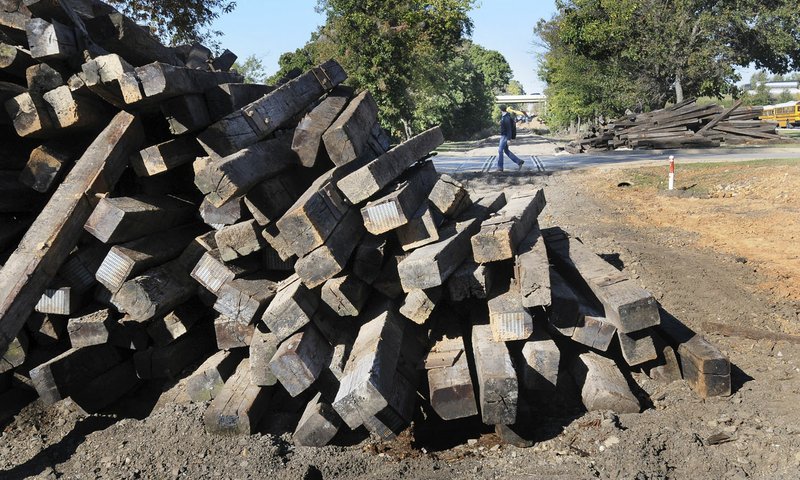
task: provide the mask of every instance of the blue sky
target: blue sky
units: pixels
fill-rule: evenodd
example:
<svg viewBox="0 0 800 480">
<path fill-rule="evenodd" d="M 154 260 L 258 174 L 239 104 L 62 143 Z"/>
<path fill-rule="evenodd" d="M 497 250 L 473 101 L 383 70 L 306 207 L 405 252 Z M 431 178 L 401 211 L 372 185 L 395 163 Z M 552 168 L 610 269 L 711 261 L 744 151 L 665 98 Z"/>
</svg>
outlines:
<svg viewBox="0 0 800 480">
<path fill-rule="evenodd" d="M 236 9 L 231 13 L 223 16 L 214 23 L 213 28 L 226 33 L 220 40 L 223 47 L 229 49 L 243 59 L 251 55 L 261 58 L 268 73 L 273 74 L 278 68 L 278 57 L 284 52 L 294 50 L 304 45 L 318 26 L 324 23 L 324 16 L 315 12 L 316 0 L 239 0 Z M 533 28 L 540 18 L 549 18 L 556 11 L 552 0 L 482 0 L 470 14 L 474 24 L 473 40 L 486 48 L 498 51 L 503 54 L 513 69 L 514 77 L 522 83 L 526 93 L 542 92 L 543 86 L 536 73 L 536 62 Z"/>
</svg>

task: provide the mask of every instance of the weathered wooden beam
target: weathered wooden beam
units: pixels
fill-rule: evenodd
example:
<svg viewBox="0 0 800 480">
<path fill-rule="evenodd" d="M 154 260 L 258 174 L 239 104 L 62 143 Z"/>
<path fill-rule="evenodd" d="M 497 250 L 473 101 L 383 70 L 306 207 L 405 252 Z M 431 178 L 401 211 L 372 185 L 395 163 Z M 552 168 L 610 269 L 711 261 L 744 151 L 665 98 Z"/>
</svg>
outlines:
<svg viewBox="0 0 800 480">
<path fill-rule="evenodd" d="M 416 401 L 416 386 L 399 371 L 395 375 L 395 379 L 386 401 L 387 405 L 379 412 L 365 419 L 364 425 L 371 434 L 381 440 L 386 441 L 394 440 L 408 425 L 413 415 Z"/>
<path fill-rule="evenodd" d="M 103 15 L 99 15 L 85 21 L 86 28 L 92 39 L 107 50 L 120 55 L 136 66 L 141 66 L 153 62 L 163 62 L 173 65 L 183 65 L 173 49 L 165 46 L 146 29 L 140 26 L 127 16 L 115 12 Z"/>
<path fill-rule="evenodd" d="M 95 276 L 103 260 L 109 251 L 109 247 L 99 242 L 92 242 L 82 245 L 73 251 L 58 271 L 58 276 L 77 291 L 82 293 L 89 292 L 97 283 Z"/>
<path fill-rule="evenodd" d="M 112 292 L 118 291 L 125 282 L 150 268 L 155 267 L 179 256 L 193 239 L 203 232 L 204 228 L 196 224 L 188 224 L 183 226 L 153 234 L 111 247 L 95 274 L 97 280 Z"/>
<path fill-rule="evenodd" d="M 272 389 L 251 384 L 249 376 L 249 360 L 245 359 L 240 363 L 235 372 L 227 381 L 204 414 L 204 423 L 207 431 L 211 433 L 229 435 L 248 435 L 255 433 L 257 425 L 267 410 L 272 396 Z"/>
<path fill-rule="evenodd" d="M 109 103 L 118 108 L 123 108 L 131 104 L 136 104 L 142 101 L 144 97 L 140 82 L 133 67 L 121 57 L 115 54 L 98 56 L 88 61 L 81 66 L 83 80 L 87 88 Z"/>
<path fill-rule="evenodd" d="M 173 197 L 132 196 L 128 197 L 102 198 L 86 222 L 85 229 L 96 238 L 105 243 L 112 244 L 126 242 L 132 240 L 189 222 L 196 218 L 196 206 L 190 202 Z"/>
<path fill-rule="evenodd" d="M 355 97 L 324 133 L 322 137 L 327 153 L 334 164 L 338 166 L 346 164 L 360 157 L 365 150 L 370 135 L 372 125 L 377 122 L 378 107 L 370 93 L 365 90 Z"/>
<path fill-rule="evenodd" d="M 27 46 L 26 24 L 30 17 L 30 12 L 10 11 L 2 11 L 0 14 L 0 32 L 6 37 L 9 42 L 22 45 Z"/>
<path fill-rule="evenodd" d="M 191 277 L 212 293 L 216 294 L 224 283 L 256 271 L 261 268 L 261 263 L 256 256 L 248 257 L 232 262 L 227 263 L 223 262 L 217 249 L 205 253 L 198 261 L 191 272 Z"/>
<path fill-rule="evenodd" d="M 159 106 L 169 126 L 170 131 L 174 136 L 197 132 L 205 128 L 213 122 L 209 114 L 204 95 L 198 94 L 187 94 L 168 99 L 160 103 Z"/>
<path fill-rule="evenodd" d="M 275 295 L 277 284 L 262 274 L 256 274 L 226 282 L 219 290 L 217 294 L 217 300 L 212 308 L 229 319 L 248 325 L 261 318 L 267 306 Z"/>
<path fill-rule="evenodd" d="M 36 60 L 32 59 L 29 51 L 21 47 L 4 43 L 0 43 L 0 70 L 16 78 L 26 78 L 26 72 L 28 68 L 36 65 Z"/>
<path fill-rule="evenodd" d="M 531 314 L 522 304 L 522 296 L 518 286 L 512 278 L 507 288 L 500 289 L 488 300 L 489 320 L 494 341 L 501 342 L 528 339 L 533 333 L 533 318 Z"/>
<path fill-rule="evenodd" d="M 26 326 L 31 338 L 35 341 L 37 345 L 44 346 L 53 345 L 66 338 L 66 327 L 68 318 L 64 316 L 43 314 L 36 312 L 31 315 L 26 322 Z"/>
<path fill-rule="evenodd" d="M 67 258 L 83 232 L 82 226 L 91 214 L 94 199 L 97 194 L 107 193 L 114 185 L 124 169 L 131 154 L 140 148 L 143 138 L 141 126 L 135 117 L 122 111 L 89 147 L 67 176 L 0 272 L 0 351 L 4 348 L 22 327 L 56 271 Z"/>
<path fill-rule="evenodd" d="M 253 219 L 235 224 L 223 227 L 216 232 L 215 237 L 221 259 L 226 262 L 232 261 L 262 250 L 266 245 L 266 241 L 261 234 L 261 229 Z"/>
<path fill-rule="evenodd" d="M 424 158 L 444 141 L 442 133 L 438 127 L 434 127 L 395 147 L 379 157 L 341 179 L 335 184 L 351 203 L 358 204 L 370 198 L 397 178 L 412 164 Z"/>
<path fill-rule="evenodd" d="M 278 381 L 270 368 L 269 364 L 277 351 L 280 342 L 276 335 L 268 331 L 261 325 L 256 325 L 249 349 L 250 371 L 251 384 L 262 386 L 274 386 Z"/>
<path fill-rule="evenodd" d="M 556 228 L 542 230 L 546 246 L 552 261 L 559 266 L 562 273 L 575 283 L 583 281 L 604 306 L 606 318 L 622 333 L 629 333 L 660 324 L 659 315 L 656 301 L 653 296 L 590 250 L 582 243 L 567 235 L 563 230 Z"/>
<path fill-rule="evenodd" d="M 581 396 L 583 404 L 588 411 L 596 411 L 609 410 L 617 414 L 626 413 L 639 413 L 640 405 L 638 400 L 631 391 L 625 378 L 613 360 L 601 356 L 595 353 L 589 352 L 578 355 L 571 365 L 571 371 L 577 385 L 581 390 Z"/>
<path fill-rule="evenodd" d="M 662 384 L 669 384 L 682 379 L 681 365 L 676 353 L 672 346 L 668 345 L 666 341 L 657 334 L 653 333 L 654 341 L 659 358 L 655 361 L 642 367 L 651 379 Z"/>
<path fill-rule="evenodd" d="M 400 181 L 395 188 L 384 195 L 371 201 L 361 208 L 364 225 L 368 232 L 376 235 L 390 231 L 408 223 L 423 203 L 438 178 L 433 162 L 429 161 L 417 167 L 412 167 Z"/>
<path fill-rule="evenodd" d="M 39 192 L 46 193 L 55 187 L 65 175 L 70 165 L 80 156 L 80 152 L 75 148 L 68 145 L 64 142 L 49 142 L 39 146 L 32 151 L 25 167 L 20 174 L 20 182 Z"/>
<path fill-rule="evenodd" d="M 684 378 L 696 393 L 703 398 L 718 396 L 729 396 L 731 392 L 731 367 L 729 359 L 716 347 L 677 319 L 668 314 L 663 314 L 662 322 L 659 330 L 671 344 L 677 347 L 677 352 Z"/>
<path fill-rule="evenodd" d="M 32 57 L 41 61 L 60 60 L 69 60 L 78 57 L 80 53 L 78 46 L 74 29 L 55 20 L 49 22 L 40 18 L 32 18 L 27 21 L 26 26 L 27 39 Z"/>
<path fill-rule="evenodd" d="M 592 310 L 587 311 L 582 304 L 571 338 L 574 341 L 600 351 L 606 351 L 617 334 L 616 328 L 596 311 Z"/>
<path fill-rule="evenodd" d="M 299 257 L 306 255 L 323 244 L 349 210 L 347 203 L 335 186 L 335 182 L 347 172 L 350 166 L 333 169 L 320 176 L 311 185 L 276 223 L 277 228 L 285 235 L 293 240 L 289 243 L 293 253 Z"/>
<path fill-rule="evenodd" d="M 175 341 L 165 346 L 154 346 L 134 354 L 134 360 L 138 378 L 144 379 L 177 378 L 184 369 L 209 355 L 214 349 L 214 339 L 209 328 L 202 327 L 195 328 Z"/>
<path fill-rule="evenodd" d="M 543 189 L 538 189 L 532 193 L 512 198 L 504 208 L 482 223 L 480 230 L 471 240 L 473 257 L 476 263 L 486 263 L 514 258 L 520 244 L 535 225 L 538 216 L 546 205 Z"/>
<path fill-rule="evenodd" d="M 238 58 L 234 53 L 227 49 L 225 49 L 220 55 L 216 57 L 210 62 L 213 69 L 217 71 L 229 71 Z"/>
<path fill-rule="evenodd" d="M 273 374 L 292 397 L 295 397 L 310 387 L 319 377 L 324 367 L 329 364 L 332 353 L 332 347 L 312 324 L 303 330 L 286 339 L 278 348 L 269 365 Z"/>
<path fill-rule="evenodd" d="M 38 313 L 65 315 L 70 315 L 77 311 L 84 303 L 83 293 L 69 285 L 62 279 L 56 278 L 44 292 L 34 308 Z"/>
<path fill-rule="evenodd" d="M 395 231 L 399 242 L 403 250 L 407 252 L 415 249 L 435 242 L 439 240 L 439 235 L 438 228 L 444 219 L 432 210 L 427 202 L 423 202 L 414 214 L 409 218 L 407 223 L 398 227 Z"/>
<path fill-rule="evenodd" d="M 262 318 L 267 327 L 282 341 L 310 322 L 319 305 L 319 297 L 318 293 L 310 291 L 303 283 L 298 275 L 294 274 L 279 284 L 277 293 L 265 311 Z"/>
<path fill-rule="evenodd" d="M 226 381 L 236 372 L 238 366 L 243 360 L 243 352 L 235 350 L 229 351 L 222 350 L 216 353 L 210 357 L 197 368 L 192 375 L 186 379 L 186 391 L 190 399 L 194 402 L 204 402 L 209 401 L 217 397 L 222 390 Z"/>
<path fill-rule="evenodd" d="M 253 144 L 235 153 L 217 160 L 212 160 L 200 174 L 200 178 L 196 178 L 195 183 L 202 192 L 206 194 L 209 202 L 218 207 L 236 198 L 244 195 L 258 184 L 287 170 L 298 163 L 295 153 L 291 150 L 288 137 L 281 137 Z"/>
<path fill-rule="evenodd" d="M 29 93 L 40 95 L 64 85 L 64 80 L 60 72 L 47 64 L 43 63 L 37 63 L 28 67 L 25 71 L 25 77 Z"/>
<path fill-rule="evenodd" d="M 215 154 L 222 157 L 232 154 L 265 138 L 270 134 L 287 123 L 305 109 L 314 101 L 346 79 L 346 74 L 339 64 L 330 60 L 284 84 L 263 97 L 223 118 L 197 137 L 209 154 Z"/>
<path fill-rule="evenodd" d="M 188 273 L 204 253 L 204 249 L 195 243 L 190 243 L 179 257 L 158 267 L 153 268 L 134 278 L 125 282 L 119 290 L 113 294 L 111 301 L 118 310 L 127 314 L 130 320 L 143 322 L 168 313 L 178 306 L 191 298 L 197 290 L 196 285 Z"/>
<path fill-rule="evenodd" d="M 297 445 L 311 447 L 322 447 L 328 444 L 337 434 L 342 424 L 342 420 L 330 404 L 323 400 L 321 392 L 318 392 L 314 397 L 307 405 L 292 436 L 293 443 Z"/>
<path fill-rule="evenodd" d="M 368 284 L 372 284 L 379 276 L 383 266 L 387 251 L 387 240 L 384 238 L 367 234 L 363 238 L 361 244 L 357 247 L 352 259 L 352 270 L 354 274 Z"/>
<path fill-rule="evenodd" d="M 362 326 L 352 348 L 351 356 L 347 363 L 337 394 L 332 406 L 346 424 L 353 429 L 363 424 L 388 406 L 388 399 L 392 394 L 396 378 L 404 328 L 390 309 L 376 314 L 372 309 L 369 316 L 370 320 Z"/>
<path fill-rule="evenodd" d="M 352 96 L 353 92 L 350 87 L 338 86 L 331 91 L 322 101 L 307 114 L 303 118 L 295 129 L 292 147 L 304 167 L 311 167 L 316 164 L 318 157 L 325 155 L 323 140 L 323 135 L 333 123 L 345 107 Z"/>
<path fill-rule="evenodd" d="M 54 122 L 48 111 L 47 105 L 41 97 L 25 92 L 5 102 L 5 107 L 7 112 L 12 121 L 15 130 L 18 135 L 22 137 L 38 138 L 43 137 L 51 137 L 56 129 Z"/>
<path fill-rule="evenodd" d="M 106 308 L 78 317 L 70 318 L 67 327 L 71 346 L 77 348 L 95 345 L 109 344 L 124 349 L 143 349 L 148 347 L 148 340 L 145 332 L 141 325 L 131 322 L 124 323 L 119 321 L 111 310 Z"/>
<path fill-rule="evenodd" d="M 201 202 L 199 209 L 200 216 L 206 224 L 217 230 L 219 230 L 227 226 L 238 223 L 247 217 L 247 211 L 244 207 L 244 202 L 242 198 L 235 199 L 227 203 L 220 207 L 216 207 L 205 198 Z"/>
<path fill-rule="evenodd" d="M 455 302 L 459 302 L 469 298 L 475 298 L 484 299 L 488 297 L 493 287 L 492 281 L 491 268 L 489 265 L 479 265 L 469 260 L 465 260 L 453 273 L 448 279 L 446 283 L 449 299 Z"/>
<path fill-rule="evenodd" d="M 540 307 L 548 307 L 551 303 L 549 264 L 546 248 L 538 226 L 538 222 L 534 222 L 534 226 L 518 246 L 515 258 L 514 277 L 519 286 L 523 306 L 527 308 Z"/>
<path fill-rule="evenodd" d="M 428 290 L 416 289 L 412 290 L 408 293 L 399 309 L 399 313 L 415 323 L 422 325 L 429 319 L 442 296 L 442 288 L 436 287 Z"/>
<path fill-rule="evenodd" d="M 139 80 L 145 97 L 143 103 L 151 104 L 182 95 L 193 94 L 200 94 L 221 83 L 234 83 L 241 80 L 241 76 L 237 73 L 225 72 L 213 72 L 176 66 L 160 62 L 155 62 L 135 68 L 135 72 Z"/>
<path fill-rule="evenodd" d="M 561 334 L 568 337 L 572 337 L 578 322 L 579 313 L 581 306 L 579 299 L 572 288 L 554 268 L 550 267 L 551 297 L 551 306 L 548 311 L 550 325 Z"/>
<path fill-rule="evenodd" d="M 226 350 L 240 348 L 246 348 L 251 345 L 255 330 L 255 324 L 245 324 L 239 321 L 220 315 L 214 320 L 214 325 L 217 348 Z"/>
<path fill-rule="evenodd" d="M 481 221 L 492 212 L 502 207 L 505 202 L 505 197 L 503 193 L 482 198 L 471 210 L 472 218 L 461 222 L 452 222 L 440 228 L 440 241 L 421 247 L 414 251 L 398 264 L 398 270 L 403 290 L 407 292 L 413 289 L 427 289 L 441 286 L 469 255 L 470 251 L 470 237 L 479 230 Z"/>
<path fill-rule="evenodd" d="M 22 366 L 26 359 L 29 346 L 29 342 L 28 337 L 24 331 L 20 331 L 0 356 L 0 375 L 11 371 L 17 367 Z"/>
<path fill-rule="evenodd" d="M 311 288 L 315 288 L 343 271 L 364 232 L 363 225 L 357 210 L 351 207 L 323 244 L 295 262 L 295 270 L 305 285 Z"/>
<path fill-rule="evenodd" d="M 504 343 L 494 341 L 491 329 L 488 325 L 473 325 L 472 330 L 472 350 L 477 378 L 481 416 L 483 423 L 490 425 L 505 424 L 515 424 L 519 390 L 517 377 L 507 348 Z"/>
<path fill-rule="evenodd" d="M 106 344 L 80 348 L 73 348 L 54 358 L 30 370 L 30 378 L 39 396 L 46 405 L 50 405 L 81 390 L 87 382 L 107 371 L 122 361 L 121 353 L 114 347 Z"/>
<path fill-rule="evenodd" d="M 209 312 L 206 307 L 196 300 L 191 300 L 178 306 L 173 310 L 162 317 L 155 318 L 147 325 L 147 332 L 152 339 L 155 345 L 161 347 L 168 345 L 187 333 L 197 324 L 209 318 Z"/>
<path fill-rule="evenodd" d="M 557 385 L 561 355 L 559 348 L 547 332 L 543 329 L 539 329 L 530 340 L 526 341 L 521 350 L 518 359 L 519 379 L 520 387 L 527 391 L 554 391 Z"/>
<path fill-rule="evenodd" d="M 438 324 L 444 324 L 441 329 L 435 331 L 433 335 L 433 343 L 425 359 L 424 365 L 427 372 L 431 406 L 442 419 L 451 420 L 473 416 L 478 414 L 478 409 L 475 397 L 475 391 L 467 360 L 467 356 L 461 327 L 448 316 L 442 318 Z"/>
<path fill-rule="evenodd" d="M 63 135 L 78 131 L 86 131 L 99 130 L 108 120 L 110 116 L 105 105 L 91 97 L 84 97 L 73 94 L 68 86 L 62 85 L 43 94 L 43 99 L 48 106 L 49 114 L 53 121 L 54 127 L 59 135 Z"/>
<path fill-rule="evenodd" d="M 432 189 L 428 198 L 431 206 L 436 212 L 442 216 L 450 218 L 455 218 L 471 206 L 472 201 L 468 193 L 462 184 L 446 174 L 442 174 Z"/>
<path fill-rule="evenodd" d="M 350 316 L 354 317 L 359 315 L 362 309 L 368 300 L 371 290 L 369 286 L 355 275 L 351 273 L 327 280 L 321 290 L 321 299 L 335 312 L 342 317 Z"/>
<path fill-rule="evenodd" d="M 273 224 L 286 213 L 302 194 L 306 186 L 305 182 L 297 176 L 293 170 L 289 170 L 274 177 L 264 180 L 248 191 L 244 198 L 245 205 L 259 225 L 266 226 Z M 281 248 L 270 242 L 276 250 L 282 253 L 289 250 Z M 265 237 L 269 242 L 269 238 L 265 233 Z"/>
<path fill-rule="evenodd" d="M 616 332 L 622 354 L 625 361 L 629 366 L 635 366 L 653 360 L 657 359 L 658 356 L 650 333 L 650 329 L 646 329 L 635 332 L 627 333 Z"/>
<path fill-rule="evenodd" d="M 235 83 L 225 83 L 215 86 L 205 91 L 204 93 L 211 118 L 215 122 L 257 100 L 274 90 L 272 86 L 257 84 Z"/>
</svg>

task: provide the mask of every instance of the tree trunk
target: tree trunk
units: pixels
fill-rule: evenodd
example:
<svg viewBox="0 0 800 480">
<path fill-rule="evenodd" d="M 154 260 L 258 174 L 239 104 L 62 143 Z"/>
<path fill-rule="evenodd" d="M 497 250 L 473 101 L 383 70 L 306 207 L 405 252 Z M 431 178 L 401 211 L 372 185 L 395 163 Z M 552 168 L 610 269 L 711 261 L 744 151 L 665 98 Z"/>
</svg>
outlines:
<svg viewBox="0 0 800 480">
<path fill-rule="evenodd" d="M 676 103 L 681 103 L 684 99 L 682 83 L 682 74 L 680 69 L 676 74 L 674 85 L 676 97 Z"/>
<path fill-rule="evenodd" d="M 404 127 L 405 140 L 407 141 L 408 140 L 413 136 L 413 132 L 409 123 L 406 119 L 401 119 L 401 121 Z"/>
</svg>

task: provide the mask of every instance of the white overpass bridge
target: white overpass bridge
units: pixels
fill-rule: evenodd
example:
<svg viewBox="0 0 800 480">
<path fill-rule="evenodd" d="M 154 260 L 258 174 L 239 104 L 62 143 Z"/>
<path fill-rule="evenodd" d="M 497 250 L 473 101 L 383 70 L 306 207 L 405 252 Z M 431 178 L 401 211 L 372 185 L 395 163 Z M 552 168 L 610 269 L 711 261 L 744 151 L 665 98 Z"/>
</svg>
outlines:
<svg viewBox="0 0 800 480">
<path fill-rule="evenodd" d="M 532 94 L 530 95 L 496 95 L 495 104 L 546 104 L 547 98 L 544 94 Z"/>
</svg>

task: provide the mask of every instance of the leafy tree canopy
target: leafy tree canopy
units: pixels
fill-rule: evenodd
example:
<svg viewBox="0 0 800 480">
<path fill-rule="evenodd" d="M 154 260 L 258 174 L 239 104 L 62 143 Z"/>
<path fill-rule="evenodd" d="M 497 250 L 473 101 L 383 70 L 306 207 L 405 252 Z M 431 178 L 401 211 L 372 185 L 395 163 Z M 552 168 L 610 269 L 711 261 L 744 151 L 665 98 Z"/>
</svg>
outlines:
<svg viewBox="0 0 800 480">
<path fill-rule="evenodd" d="M 266 77 L 267 77 L 262 60 L 254 55 L 247 56 L 247 58 L 240 62 L 238 61 L 233 64 L 232 69 L 235 70 L 244 76 L 245 83 L 266 83 Z"/>
<path fill-rule="evenodd" d="M 720 96 L 736 92 L 734 84 L 739 79 L 734 67 L 752 63 L 779 73 L 800 67 L 800 11 L 793 0 L 557 0 L 558 13 L 550 20 L 538 22 L 535 31 L 548 51 L 541 58 L 540 75 L 548 84 L 550 121 L 559 127 L 580 116 L 619 114 L 627 108 L 659 108 L 669 101 L 680 101 L 685 96 Z"/>
<path fill-rule="evenodd" d="M 133 19 L 138 23 L 150 26 L 153 30 L 163 41 L 174 45 L 190 43 L 197 41 L 213 47 L 216 46 L 215 38 L 222 33 L 209 28 L 212 22 L 222 14 L 232 12 L 236 5 L 236 1 L 228 0 L 107 0 L 110 4 Z"/>
</svg>

